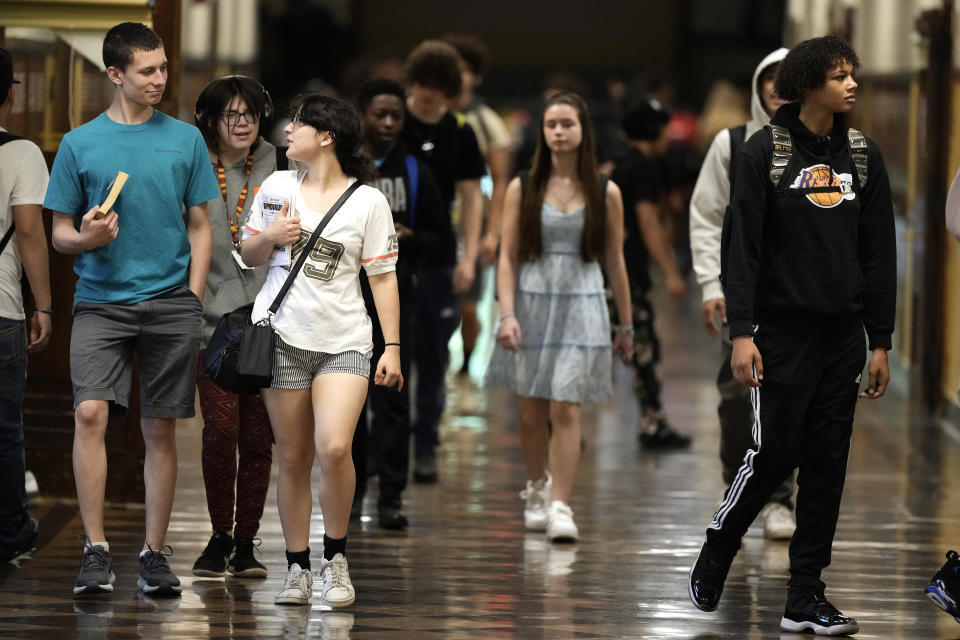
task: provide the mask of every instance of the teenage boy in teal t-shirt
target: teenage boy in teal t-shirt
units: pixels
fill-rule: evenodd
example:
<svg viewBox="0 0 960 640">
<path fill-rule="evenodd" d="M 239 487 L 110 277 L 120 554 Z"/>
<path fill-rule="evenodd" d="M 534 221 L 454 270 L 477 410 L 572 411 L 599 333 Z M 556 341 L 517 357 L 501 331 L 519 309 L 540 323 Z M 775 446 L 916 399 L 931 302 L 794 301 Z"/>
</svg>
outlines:
<svg viewBox="0 0 960 640">
<path fill-rule="evenodd" d="M 210 261 L 212 242 L 206 202 L 220 195 L 199 130 L 156 111 L 167 81 L 167 63 L 162 41 L 150 28 L 138 23 L 124 23 L 111 28 L 103 43 L 103 56 L 108 76 L 115 88 L 113 102 L 103 114 L 65 135 L 54 163 L 44 205 L 54 212 L 53 245 L 59 252 L 75 255 L 76 288 L 70 358 L 75 410 L 74 470 L 86 538 L 74 595 L 111 592 L 115 581 L 102 520 L 107 461 L 104 440 L 108 418 L 122 416 L 129 405 L 132 358 L 136 352 L 140 377 L 141 425 L 145 443 L 146 537 L 139 559 L 140 587 L 144 593 L 178 595 L 181 583 L 169 567 L 162 550 L 172 508 L 176 471 L 175 420 L 194 416 L 195 363 L 199 347 L 202 297 Z M 119 170 L 130 176 L 112 210 L 99 220 L 95 216 Z"/>
</svg>

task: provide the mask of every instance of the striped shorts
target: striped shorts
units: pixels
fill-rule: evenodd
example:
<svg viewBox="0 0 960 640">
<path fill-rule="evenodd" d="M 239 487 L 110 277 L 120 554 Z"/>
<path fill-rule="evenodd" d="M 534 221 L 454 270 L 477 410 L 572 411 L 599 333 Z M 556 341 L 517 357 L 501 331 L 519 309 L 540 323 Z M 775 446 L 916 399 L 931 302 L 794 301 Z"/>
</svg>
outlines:
<svg viewBox="0 0 960 640">
<path fill-rule="evenodd" d="M 271 388 L 292 389 L 306 389 L 311 387 L 314 378 L 323 374 L 336 373 L 354 374 L 365 378 L 369 377 L 372 352 L 362 353 L 355 351 L 349 351 L 333 354 L 302 349 L 288 344 L 277 334 L 275 338 L 275 353 Z"/>
</svg>

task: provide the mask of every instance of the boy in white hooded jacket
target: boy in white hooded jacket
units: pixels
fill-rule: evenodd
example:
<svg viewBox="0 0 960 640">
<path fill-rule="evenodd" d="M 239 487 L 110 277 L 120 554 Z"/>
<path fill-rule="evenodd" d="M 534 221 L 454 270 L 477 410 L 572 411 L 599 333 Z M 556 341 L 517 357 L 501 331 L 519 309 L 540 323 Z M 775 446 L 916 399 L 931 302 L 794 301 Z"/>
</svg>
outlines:
<svg viewBox="0 0 960 640">
<path fill-rule="evenodd" d="M 719 277 L 721 272 L 720 255 L 722 225 L 731 190 L 730 170 L 733 154 L 748 139 L 767 124 L 772 116 L 784 101 L 778 98 L 773 88 L 776 71 L 789 49 L 781 48 L 770 53 L 758 64 L 752 77 L 751 120 L 743 127 L 722 130 L 713 139 L 701 168 L 690 203 L 690 238 L 694 268 L 702 293 L 702 309 L 704 325 L 713 336 L 722 336 L 722 360 L 717 379 L 721 400 L 718 409 L 721 431 L 720 454 L 724 481 L 729 485 L 740 467 L 746 451 L 754 446 L 753 413 L 748 389 L 735 381 L 730 365 L 732 344 L 718 322 L 726 325 L 725 300 Z M 791 476 L 771 497 L 761 514 L 767 539 L 789 540 L 795 528 L 792 502 L 794 483 Z"/>
</svg>

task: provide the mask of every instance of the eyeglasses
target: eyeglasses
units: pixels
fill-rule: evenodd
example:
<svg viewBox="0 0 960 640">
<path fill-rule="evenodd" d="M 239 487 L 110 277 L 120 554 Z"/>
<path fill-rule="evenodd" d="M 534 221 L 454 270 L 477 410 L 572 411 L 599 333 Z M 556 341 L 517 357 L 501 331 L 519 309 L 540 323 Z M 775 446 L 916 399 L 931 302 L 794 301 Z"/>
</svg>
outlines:
<svg viewBox="0 0 960 640">
<path fill-rule="evenodd" d="M 260 116 L 257 112 L 249 110 L 241 112 L 230 110 L 232 111 L 225 111 L 221 113 L 221 119 L 226 125 L 231 127 L 239 124 L 241 118 L 250 124 L 258 123 Z"/>
<path fill-rule="evenodd" d="M 306 120 L 298 113 L 291 116 L 291 123 L 293 128 L 295 129 L 299 128 L 304 125 L 314 126 L 310 122 Z"/>
</svg>

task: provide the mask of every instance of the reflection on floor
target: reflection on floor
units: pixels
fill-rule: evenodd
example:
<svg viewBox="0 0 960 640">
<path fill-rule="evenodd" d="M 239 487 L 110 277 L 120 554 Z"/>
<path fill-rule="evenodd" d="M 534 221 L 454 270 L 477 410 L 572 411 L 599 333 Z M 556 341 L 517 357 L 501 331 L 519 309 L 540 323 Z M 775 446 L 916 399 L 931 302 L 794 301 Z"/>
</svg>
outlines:
<svg viewBox="0 0 960 640">
<path fill-rule="evenodd" d="M 49 503 L 35 507 L 42 526 L 41 545 L 32 559 L 0 569 L 0 636 L 7 638 L 195 637 L 430 638 L 794 638 L 777 630 L 785 595 L 787 544 L 766 542 L 752 530 L 731 572 L 720 610 L 710 615 L 694 610 L 686 595 L 686 576 L 723 489 L 719 472 L 714 380 L 719 348 L 699 327 L 699 305 L 661 302 L 660 321 L 667 361 L 662 366 L 667 410 L 674 424 L 696 436 L 690 451 L 657 454 L 641 450 L 636 443 L 637 410 L 627 369 L 617 367 L 617 399 L 585 411 L 584 451 L 573 506 L 583 539 L 575 546 L 552 546 L 540 535 L 524 534 L 519 498 L 524 474 L 514 428 L 514 403 L 503 391 L 478 391 L 467 381 L 451 378 L 451 409 L 446 422 L 438 485 L 411 485 L 405 496 L 412 527 L 404 534 L 382 531 L 369 516 L 351 530 L 348 550 L 358 603 L 344 611 L 326 611 L 319 607 L 276 607 L 272 601 L 286 565 L 272 490 L 259 535 L 270 577 L 260 581 L 198 579 L 189 569 L 208 539 L 209 527 L 199 466 L 199 425 L 194 421 L 183 424 L 179 436 L 181 470 L 169 541 L 175 551 L 171 564 L 184 583 L 183 597 L 169 601 L 137 594 L 135 555 L 142 541 L 142 509 L 111 509 L 106 517 L 119 585 L 113 595 L 82 600 L 71 597 L 82 529 L 75 506 Z M 833 602 L 861 622 L 860 638 L 960 638 L 960 626 L 922 597 L 923 586 L 943 561 L 944 550 L 960 546 L 960 439 L 956 430 L 922 418 L 895 394 L 876 403 L 861 402 L 833 562 L 825 576 Z M 313 550 L 319 558 L 322 516 L 315 513 Z M 375 492 L 367 498 L 367 515 L 375 512 Z"/>
</svg>

